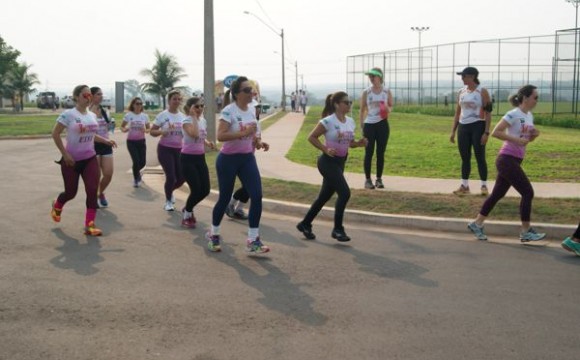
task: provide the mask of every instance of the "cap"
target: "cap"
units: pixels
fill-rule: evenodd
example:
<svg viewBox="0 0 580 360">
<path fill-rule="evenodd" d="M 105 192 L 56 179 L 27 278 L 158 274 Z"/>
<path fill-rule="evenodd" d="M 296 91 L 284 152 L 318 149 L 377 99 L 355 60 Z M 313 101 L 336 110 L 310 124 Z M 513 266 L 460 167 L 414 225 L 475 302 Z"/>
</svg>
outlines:
<svg viewBox="0 0 580 360">
<path fill-rule="evenodd" d="M 455 73 L 458 75 L 472 75 L 476 76 L 479 74 L 478 70 L 474 67 L 466 67 L 460 72 Z"/>
<path fill-rule="evenodd" d="M 372 69 L 367 72 L 365 72 L 365 75 L 371 75 L 380 77 L 382 80 L 383 76 L 382 72 L 376 69 Z"/>
</svg>

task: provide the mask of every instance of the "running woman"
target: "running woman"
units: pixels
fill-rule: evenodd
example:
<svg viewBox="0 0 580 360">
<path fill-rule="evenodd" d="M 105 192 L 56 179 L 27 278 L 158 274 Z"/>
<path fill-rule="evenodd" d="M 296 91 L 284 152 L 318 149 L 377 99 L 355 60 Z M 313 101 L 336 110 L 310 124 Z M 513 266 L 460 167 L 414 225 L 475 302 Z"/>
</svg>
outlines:
<svg viewBox="0 0 580 360">
<path fill-rule="evenodd" d="M 317 163 L 318 169 L 323 177 L 323 183 L 319 194 L 302 221 L 295 227 L 304 234 L 305 238 L 312 240 L 316 238 L 312 230 L 312 222 L 326 203 L 335 192 L 338 196 L 335 205 L 334 228 L 331 233 L 332 237 L 341 242 L 345 242 L 351 239 L 345 232 L 343 225 L 344 212 L 350 196 L 349 186 L 343 174 L 349 148 L 367 146 L 367 139 L 363 137 L 359 140 L 354 140 L 355 128 L 355 121 L 346 115 L 350 112 L 352 103 L 345 92 L 340 91 L 327 96 L 325 106 L 322 113 L 322 118 L 307 138 L 311 144 L 322 151 Z M 319 139 L 323 134 L 325 138 L 325 145 Z"/>
<path fill-rule="evenodd" d="M 132 160 L 133 186 L 136 188 L 140 186 L 142 182 L 141 170 L 146 166 L 146 145 L 145 134 L 150 131 L 149 117 L 143 110 L 143 99 L 136 97 L 129 102 L 128 110 L 123 119 L 121 126 L 121 131 L 127 134 L 127 148 L 130 154 Z"/>
<path fill-rule="evenodd" d="M 248 105 L 252 102 L 252 86 L 246 77 L 240 76 L 232 83 L 230 91 L 234 101 L 225 107 L 221 113 L 217 134 L 217 139 L 224 143 L 216 160 L 216 166 L 219 189 L 219 198 L 213 210 L 211 228 L 206 235 L 208 242 L 208 249 L 213 252 L 221 250 L 221 244 L 220 225 L 233 191 L 236 176 L 240 178 L 242 185 L 249 194 L 251 201 L 249 212 L 249 226 L 246 244 L 247 251 L 252 254 L 270 252 L 269 248 L 261 242 L 259 234 L 259 226 L 262 210 L 262 188 L 260 175 L 254 154 L 254 149 L 261 149 L 268 150 L 259 137 L 259 127 L 255 115 L 254 108 Z"/>
<path fill-rule="evenodd" d="M 111 182 L 114 168 L 113 157 L 113 148 L 107 144 L 99 143 L 95 143 L 95 149 L 99 166 L 99 175 L 100 179 L 98 193 L 98 205 L 102 208 L 108 207 L 108 201 L 105 196 L 105 190 Z M 109 125 L 111 121 L 108 113 L 101 105 L 103 98 L 102 90 L 98 87 L 91 87 L 92 101 L 88 109 L 95 114 L 99 125 L 98 131 L 98 135 L 105 139 L 109 139 Z"/>
<path fill-rule="evenodd" d="M 99 167 L 95 150 L 95 143 L 104 144 L 112 147 L 116 147 L 114 140 L 106 139 L 97 134 L 99 125 L 94 114 L 87 110 L 92 97 L 89 87 L 85 85 L 78 85 L 73 91 L 73 98 L 76 104 L 74 108 L 64 111 L 58 118 L 52 132 L 52 137 L 63 158 L 59 161 L 64 182 L 64 190 L 52 204 L 51 215 L 54 222 L 60 222 L 63 206 L 77 195 L 79 178 L 82 177 L 85 186 L 86 198 L 85 235 L 100 236 L 103 232 L 95 226 L 97 203 L 97 192 L 99 181 Z M 61 135 L 66 128 L 66 146 L 64 145 Z"/>
<path fill-rule="evenodd" d="M 520 204 L 521 229 L 520 238 L 522 243 L 541 240 L 545 238 L 546 234 L 536 232 L 530 225 L 531 210 L 534 193 L 533 188 L 527 176 L 521 167 L 528 144 L 539 136 L 539 131 L 535 128 L 531 111 L 536 105 L 538 101 L 538 93 L 534 85 L 526 85 L 519 89 L 516 95 L 510 96 L 509 101 L 515 108 L 505 114 L 501 121 L 494 128 L 492 136 L 504 141 L 496 160 L 497 175 L 495 184 L 491 194 L 485 201 L 479 213 L 474 221 L 468 224 L 468 229 L 472 231 L 478 240 L 487 240 L 483 227 L 484 222 L 498 201 L 503 198 L 512 185 L 522 196 Z"/>
<path fill-rule="evenodd" d="M 565 249 L 571 252 L 573 252 L 578 256 L 580 256 L 580 223 L 579 223 L 577 228 L 572 236 L 568 237 L 562 242 L 561 246 Z"/>
<path fill-rule="evenodd" d="M 480 85 L 478 77 L 479 71 L 473 67 L 466 67 L 463 71 L 456 73 L 461 76 L 464 86 L 458 93 L 458 99 L 453 124 L 452 132 L 450 136 L 450 142 L 455 144 L 455 135 L 457 131 L 457 143 L 462 162 L 461 170 L 462 174 L 460 187 L 452 193 L 459 195 L 465 195 L 470 193 L 469 182 L 469 178 L 471 171 L 471 149 L 473 148 L 478 167 L 481 183 L 481 196 L 488 196 L 487 180 L 488 170 L 485 155 L 485 148 L 488 140 L 491 123 L 492 102 L 488 91 Z"/>
<path fill-rule="evenodd" d="M 185 181 L 182 174 L 180 159 L 183 138 L 182 125 L 185 115 L 178 110 L 181 102 L 181 93 L 177 90 L 173 90 L 168 93 L 168 109 L 157 115 L 151 128 L 150 134 L 155 137 L 161 136 L 157 149 L 158 160 L 164 171 L 166 179 L 164 188 L 166 199 L 164 207 L 164 211 L 175 211 L 174 202 L 173 191 L 183 185 Z"/>
<path fill-rule="evenodd" d="M 182 221 L 182 226 L 188 228 L 195 228 L 196 224 L 196 219 L 193 213 L 194 207 L 208 195 L 210 191 L 210 183 L 209 172 L 205 157 L 205 145 L 211 149 L 215 149 L 215 144 L 207 139 L 207 122 L 203 115 L 204 105 L 199 97 L 193 97 L 188 99 L 183 109 L 184 113 L 189 115 L 183 121 L 182 127 L 183 135 L 183 145 L 180 158 L 182 171 L 185 179 L 190 189 L 190 194 L 182 211 L 183 216 Z"/>
<path fill-rule="evenodd" d="M 384 77 L 381 68 L 374 68 L 367 72 L 371 86 L 363 91 L 360 102 L 360 114 L 359 119 L 363 134 L 368 139 L 368 143 L 365 148 L 364 169 L 366 179 L 365 184 L 365 189 L 384 188 L 382 177 L 384 166 L 384 159 L 390 133 L 388 117 L 392 110 L 393 106 L 393 98 L 390 89 L 384 85 Z M 371 165 L 375 149 L 376 144 L 376 180 L 374 185 L 371 178 Z"/>
</svg>

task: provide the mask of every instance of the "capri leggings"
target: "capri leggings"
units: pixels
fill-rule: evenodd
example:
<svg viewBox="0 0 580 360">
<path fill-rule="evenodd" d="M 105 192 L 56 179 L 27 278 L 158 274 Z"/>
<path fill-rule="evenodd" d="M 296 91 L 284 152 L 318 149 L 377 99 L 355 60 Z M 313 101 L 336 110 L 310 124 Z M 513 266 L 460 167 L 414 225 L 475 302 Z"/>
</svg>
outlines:
<svg viewBox="0 0 580 360">
<path fill-rule="evenodd" d="M 387 147 L 390 133 L 390 127 L 387 119 L 371 124 L 365 123 L 363 129 L 363 134 L 369 140 L 365 148 L 364 167 L 365 177 L 370 180 L 371 174 L 371 164 L 375 149 L 375 142 L 376 144 L 376 174 L 377 178 L 381 178 L 383 173 L 385 152 Z"/>
<path fill-rule="evenodd" d="M 481 145 L 481 139 L 485 131 L 485 121 L 476 121 L 475 123 L 467 124 L 459 124 L 457 137 L 458 147 L 462 161 L 462 179 L 469 179 L 471 171 L 471 149 L 473 148 L 476 160 L 477 160 L 479 174 L 482 181 L 487 181 L 488 172 L 485 154 L 485 145 Z"/>
<path fill-rule="evenodd" d="M 67 202 L 75 197 L 78 191 L 79 177 L 82 177 L 84 183 L 86 195 L 86 205 L 87 209 L 97 209 L 97 192 L 99 181 L 99 168 L 96 156 L 90 158 L 85 160 L 76 161 L 74 166 L 72 167 L 67 166 L 63 160 L 60 161 L 61 171 L 63 178 L 65 191 L 59 194 L 57 201 L 63 205 Z"/>
<path fill-rule="evenodd" d="M 249 210 L 249 228 L 258 228 L 260 221 L 262 210 L 262 190 L 261 179 L 254 154 L 253 153 L 243 154 L 225 154 L 221 153 L 217 156 L 216 163 L 219 191 L 219 198 L 213 210 L 212 219 L 213 226 L 219 226 L 224 216 L 225 210 L 229 203 L 233 191 L 236 175 L 241 180 L 243 188 L 247 191 L 251 200 L 251 204 Z"/>
<path fill-rule="evenodd" d="M 146 142 L 144 138 L 140 140 L 127 140 L 127 148 L 130 154 L 133 163 L 132 167 L 132 171 L 135 182 L 141 180 L 140 170 L 144 168 L 146 164 Z"/>
<path fill-rule="evenodd" d="M 164 189 L 167 201 L 171 200 L 173 191 L 183 185 L 185 181 L 182 174 L 180 160 L 181 149 L 168 147 L 162 145 L 158 145 L 157 150 L 158 159 L 164 171 L 166 178 Z"/>
<path fill-rule="evenodd" d="M 345 208 L 350 196 L 350 190 L 347 182 L 343 175 L 346 157 L 333 157 L 323 154 L 318 159 L 317 163 L 319 171 L 323 177 L 323 183 L 318 197 L 311 206 L 302 223 L 310 225 L 322 208 L 335 192 L 338 194 L 335 206 L 334 229 L 339 230 L 344 230 L 343 225 L 343 220 Z"/>
<path fill-rule="evenodd" d="M 504 197 L 511 186 L 515 188 L 521 196 L 520 209 L 521 222 L 530 222 L 532 202 L 534 195 L 534 190 L 529 180 L 521 166 L 523 159 L 518 158 L 508 155 L 500 155 L 497 157 L 496 164 L 498 173 L 494 187 L 491 194 L 484 203 L 480 211 L 480 215 L 488 216 L 491 211 L 499 200 Z"/>
<path fill-rule="evenodd" d="M 190 194 L 187 199 L 185 208 L 187 212 L 192 212 L 194 207 L 210 193 L 210 182 L 209 173 L 204 154 L 195 155 L 191 154 L 185 154 L 181 153 L 181 165 L 184 177 L 190 189 Z"/>
</svg>

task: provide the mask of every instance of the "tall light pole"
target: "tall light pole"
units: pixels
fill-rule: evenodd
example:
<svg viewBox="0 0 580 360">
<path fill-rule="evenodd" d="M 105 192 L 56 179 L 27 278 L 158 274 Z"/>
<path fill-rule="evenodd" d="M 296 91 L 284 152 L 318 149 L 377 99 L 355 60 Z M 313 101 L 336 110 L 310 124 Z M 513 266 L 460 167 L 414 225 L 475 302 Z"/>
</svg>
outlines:
<svg viewBox="0 0 580 360">
<path fill-rule="evenodd" d="M 579 84 L 577 71 L 578 73 L 577 67 L 578 68 L 577 62 L 578 58 L 578 8 L 580 5 L 580 0 L 564 0 L 567 2 L 572 4 L 575 8 L 575 37 L 574 56 L 574 60 L 573 91 L 573 97 L 572 110 L 575 114 L 576 118 L 578 114 L 577 108 L 578 92 L 577 88 Z"/>
<path fill-rule="evenodd" d="M 419 51 L 418 70 L 418 104 L 422 106 L 422 58 L 421 37 L 422 33 L 429 30 L 431 28 L 427 27 L 411 27 L 411 30 L 417 32 L 418 34 L 418 47 Z"/>
<path fill-rule="evenodd" d="M 285 111 L 286 102 L 285 83 L 285 67 L 284 60 L 285 62 L 284 51 L 284 30 L 281 28 L 280 33 L 275 29 L 271 26 L 265 22 L 259 17 L 253 13 L 248 11 L 244 11 L 244 14 L 251 15 L 253 16 L 277 35 L 281 37 L 281 53 L 282 75 L 282 93 L 281 106 L 283 111 Z"/>
<path fill-rule="evenodd" d="M 216 143 L 216 115 L 215 90 L 215 59 L 213 9 L 213 0 L 204 0 L 204 86 L 205 108 L 205 115 L 209 121 L 207 123 L 207 138 Z"/>
<path fill-rule="evenodd" d="M 295 87 L 296 85 L 295 92 L 297 95 L 298 91 L 298 70 L 297 61 L 295 61 L 293 65 L 294 65 L 295 69 L 295 80 L 296 82 Z M 288 60 L 286 58 L 287 63 L 291 65 L 293 64 Z M 278 51 L 274 51 L 274 53 L 279 54 L 279 52 Z"/>
</svg>

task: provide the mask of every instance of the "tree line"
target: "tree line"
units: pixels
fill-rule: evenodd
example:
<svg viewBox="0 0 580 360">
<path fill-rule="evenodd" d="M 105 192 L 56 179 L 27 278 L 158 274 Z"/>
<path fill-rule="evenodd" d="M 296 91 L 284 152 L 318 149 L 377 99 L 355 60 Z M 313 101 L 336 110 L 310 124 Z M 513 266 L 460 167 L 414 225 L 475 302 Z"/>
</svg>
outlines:
<svg viewBox="0 0 580 360">
<path fill-rule="evenodd" d="M 17 111 L 23 109 L 25 96 L 35 91 L 34 86 L 40 83 L 37 74 L 31 72 L 32 65 L 25 62 L 19 62 L 18 57 L 22 54 L 18 50 L 8 45 L 0 35 L 0 106 L 3 98 L 8 98 L 12 100 L 12 104 Z"/>
</svg>

